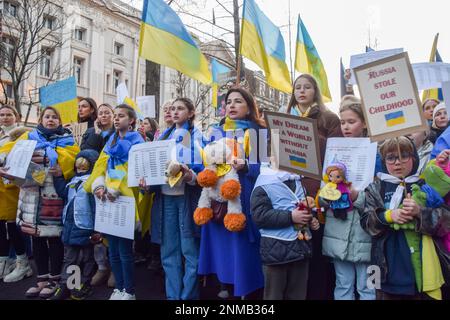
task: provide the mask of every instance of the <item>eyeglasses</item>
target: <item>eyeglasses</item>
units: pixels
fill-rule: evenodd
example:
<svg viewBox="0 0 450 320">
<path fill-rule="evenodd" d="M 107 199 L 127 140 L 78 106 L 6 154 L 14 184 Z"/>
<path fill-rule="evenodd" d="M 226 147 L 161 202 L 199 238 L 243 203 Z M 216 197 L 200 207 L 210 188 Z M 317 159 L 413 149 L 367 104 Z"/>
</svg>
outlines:
<svg viewBox="0 0 450 320">
<path fill-rule="evenodd" d="M 394 164 L 397 160 L 398 159 L 400 163 L 405 163 L 409 161 L 413 156 L 412 154 L 405 152 L 403 153 L 401 153 L 401 160 L 399 156 L 392 154 L 387 155 L 385 158 L 386 163 L 389 164 Z"/>
</svg>

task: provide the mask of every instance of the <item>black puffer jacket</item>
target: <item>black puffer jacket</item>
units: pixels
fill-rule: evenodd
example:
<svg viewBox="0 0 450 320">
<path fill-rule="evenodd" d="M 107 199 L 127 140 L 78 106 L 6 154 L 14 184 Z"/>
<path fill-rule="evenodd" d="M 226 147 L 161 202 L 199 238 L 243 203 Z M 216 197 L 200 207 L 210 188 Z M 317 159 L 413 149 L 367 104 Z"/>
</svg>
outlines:
<svg viewBox="0 0 450 320">
<path fill-rule="evenodd" d="M 100 153 L 105 145 L 110 136 L 114 133 L 114 130 L 110 130 L 106 136 L 104 137 L 101 133 L 97 134 L 94 127 L 89 127 L 83 135 L 81 144 L 80 149 L 83 150 L 87 149 L 91 149 L 95 150 Z"/>
<path fill-rule="evenodd" d="M 311 241 L 302 241 L 297 239 L 293 241 L 286 241 L 265 237 L 261 237 L 260 244 L 260 253 L 263 264 L 268 265 L 284 264 L 312 257 L 312 250 Z M 252 218 L 255 224 L 258 228 L 273 229 L 285 228 L 292 225 L 291 212 L 284 210 L 277 210 L 273 208 L 271 201 L 266 192 L 262 187 L 258 187 L 252 192 L 251 201 L 251 208 Z M 295 191 L 295 181 L 286 181 L 285 183 L 291 190 Z"/>
</svg>

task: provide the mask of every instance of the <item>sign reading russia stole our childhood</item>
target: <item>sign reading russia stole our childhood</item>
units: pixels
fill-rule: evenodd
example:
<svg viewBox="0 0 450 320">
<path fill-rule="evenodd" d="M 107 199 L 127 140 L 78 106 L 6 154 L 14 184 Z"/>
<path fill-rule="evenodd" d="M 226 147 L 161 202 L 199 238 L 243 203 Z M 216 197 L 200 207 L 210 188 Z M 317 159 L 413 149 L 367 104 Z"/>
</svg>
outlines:
<svg viewBox="0 0 450 320">
<path fill-rule="evenodd" d="M 370 138 L 374 142 L 410 134 L 419 131 L 425 131 L 428 127 L 421 108 L 421 104 L 413 71 L 409 59 L 408 54 L 405 52 L 364 65 L 354 69 L 355 74 L 361 97 L 363 109 Z"/>
<path fill-rule="evenodd" d="M 77 122 L 78 107 L 77 88 L 76 81 L 75 77 L 71 77 L 64 80 L 56 82 L 44 87 L 39 88 L 40 102 L 42 107 L 52 106 L 59 111 L 63 124 L 67 124 L 73 122 Z"/>
<path fill-rule="evenodd" d="M 322 178 L 322 168 L 318 140 L 317 120 L 299 117 L 282 113 L 270 112 L 264 112 L 265 119 L 271 133 L 271 155 L 274 157 L 279 169 L 299 174 L 320 181 Z"/>
</svg>

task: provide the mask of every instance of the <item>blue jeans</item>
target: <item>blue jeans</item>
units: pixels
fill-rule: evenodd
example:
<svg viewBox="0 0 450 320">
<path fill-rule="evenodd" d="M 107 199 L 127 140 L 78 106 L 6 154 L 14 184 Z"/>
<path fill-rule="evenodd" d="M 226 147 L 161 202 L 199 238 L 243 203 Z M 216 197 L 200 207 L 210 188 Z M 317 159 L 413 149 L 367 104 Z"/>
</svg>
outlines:
<svg viewBox="0 0 450 320">
<path fill-rule="evenodd" d="M 376 296 L 375 289 L 369 289 L 367 286 L 367 280 L 368 276 L 367 271 L 369 264 L 363 263 L 354 263 L 345 261 L 333 260 L 336 276 L 336 286 L 334 292 L 334 296 L 335 300 L 355 300 L 355 283 L 356 281 L 357 290 L 361 300 L 375 300 Z"/>
<path fill-rule="evenodd" d="M 127 293 L 131 294 L 135 294 L 134 260 L 133 249 L 133 240 L 118 237 L 110 235 L 106 235 L 109 247 L 109 256 L 111 268 L 115 278 L 115 287 L 121 291 L 124 289 Z"/>
<path fill-rule="evenodd" d="M 168 300 L 191 300 L 199 298 L 198 278 L 197 273 L 198 269 L 199 247 L 199 239 L 191 237 L 183 237 L 182 233 L 184 210 L 185 212 L 184 196 L 170 196 L 164 195 L 164 202 L 162 228 L 161 260 L 165 273 L 165 277 L 166 295 Z M 183 257 L 184 259 L 184 271 L 183 268 Z"/>
</svg>

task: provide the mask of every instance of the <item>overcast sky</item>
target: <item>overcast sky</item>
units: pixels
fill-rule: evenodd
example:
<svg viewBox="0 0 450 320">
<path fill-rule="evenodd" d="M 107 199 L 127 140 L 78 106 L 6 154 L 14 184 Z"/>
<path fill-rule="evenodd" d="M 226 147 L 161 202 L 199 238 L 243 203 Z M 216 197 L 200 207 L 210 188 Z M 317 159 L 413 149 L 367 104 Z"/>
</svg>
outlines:
<svg viewBox="0 0 450 320">
<path fill-rule="evenodd" d="M 261 9 L 276 25 L 280 26 L 285 40 L 287 61 L 289 67 L 289 55 L 288 26 L 289 22 L 288 5 L 289 1 L 291 5 L 292 60 L 295 56 L 295 43 L 297 28 L 297 17 L 299 13 L 307 28 L 325 66 L 333 99 L 330 107 L 335 110 L 338 108 L 340 95 L 339 60 L 342 56 L 345 67 L 349 65 L 350 55 L 364 52 L 365 46 L 369 44 L 369 28 L 371 32 L 371 44 L 374 48 L 376 38 L 377 50 L 403 47 L 408 52 L 412 63 L 428 61 L 433 40 L 436 33 L 440 33 L 438 48 L 444 61 L 450 61 L 450 2 L 446 0 L 411 0 L 407 1 L 393 0 L 314 0 L 308 1 L 300 0 L 256 0 Z M 199 14 L 206 19 L 210 20 L 212 16 L 212 8 L 216 8 L 216 17 L 223 15 L 225 11 L 217 4 L 216 0 L 198 0 L 205 9 Z M 231 19 L 218 19 L 217 23 L 230 27 Z M 192 17 L 182 16 L 182 20 L 189 24 L 193 23 Z M 204 23 L 200 29 L 210 32 L 212 28 Z M 220 2 L 231 7 L 231 0 L 225 0 Z M 254 69 L 258 68 L 255 64 L 247 63 L 248 68 Z M 134 0 L 134 5 L 142 8 L 141 1 Z M 220 30 L 215 29 L 214 34 L 218 36 Z"/>
</svg>

